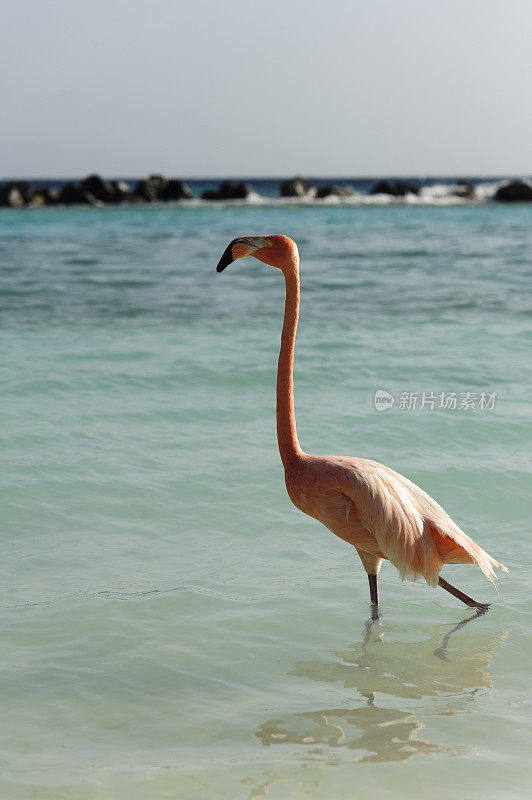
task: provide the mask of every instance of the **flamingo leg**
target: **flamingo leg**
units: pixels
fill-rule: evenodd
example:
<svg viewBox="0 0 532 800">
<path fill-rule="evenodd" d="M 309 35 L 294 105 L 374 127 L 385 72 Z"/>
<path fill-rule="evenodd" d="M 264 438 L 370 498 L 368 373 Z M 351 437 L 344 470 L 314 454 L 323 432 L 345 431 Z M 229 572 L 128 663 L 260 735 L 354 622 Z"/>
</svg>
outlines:
<svg viewBox="0 0 532 800">
<path fill-rule="evenodd" d="M 372 606 L 378 606 L 378 599 L 377 578 L 377 574 L 368 574 L 369 585 L 370 591 L 370 599 Z"/>
<path fill-rule="evenodd" d="M 487 610 L 491 604 L 478 602 L 468 595 L 452 585 L 441 577 L 440 576 L 438 583 L 440 587 L 441 587 L 467 605 L 467 606 L 476 608 L 480 610 Z"/>
</svg>

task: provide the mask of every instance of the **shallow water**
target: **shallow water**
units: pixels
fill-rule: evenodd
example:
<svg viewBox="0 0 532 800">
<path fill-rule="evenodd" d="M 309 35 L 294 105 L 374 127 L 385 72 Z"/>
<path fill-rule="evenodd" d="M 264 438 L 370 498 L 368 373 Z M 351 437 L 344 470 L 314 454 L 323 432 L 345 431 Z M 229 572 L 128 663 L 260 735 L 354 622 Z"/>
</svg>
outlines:
<svg viewBox="0 0 532 800">
<path fill-rule="evenodd" d="M 530 209 L 521 206 L 385 207 L 273 205 L 38 210 L 0 212 L 0 285 L 3 446 L 1 496 L 4 517 L 0 599 L 3 636 L 0 679 L 3 702 L 0 785 L 2 797 L 78 800 L 93 798 L 335 798 L 365 791 L 387 797 L 523 798 L 529 795 L 532 772 L 530 545 L 531 249 Z M 274 384 L 283 298 L 282 276 L 253 260 L 239 262 L 217 277 L 214 266 L 230 238 L 261 232 L 286 232 L 299 242 L 302 260 L 302 313 L 296 353 L 296 408 L 300 441 L 309 452 L 333 452 L 381 460 L 420 483 L 487 550 L 510 567 L 497 596 L 475 567 L 445 567 L 445 577 L 494 606 L 478 619 L 439 589 L 401 582 L 389 564 L 380 572 L 382 619 L 370 625 L 367 580 L 353 549 L 289 505 L 274 436 Z M 381 388 L 395 396 L 393 409 L 376 412 L 373 393 Z M 457 408 L 439 408 L 440 396 L 455 392 Z"/>
</svg>

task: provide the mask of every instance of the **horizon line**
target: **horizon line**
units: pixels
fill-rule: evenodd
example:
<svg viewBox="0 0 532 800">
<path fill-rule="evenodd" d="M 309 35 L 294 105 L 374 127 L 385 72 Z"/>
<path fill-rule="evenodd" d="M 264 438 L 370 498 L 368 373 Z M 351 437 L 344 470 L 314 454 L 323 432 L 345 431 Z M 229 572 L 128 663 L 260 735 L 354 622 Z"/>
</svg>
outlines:
<svg viewBox="0 0 532 800">
<path fill-rule="evenodd" d="M 489 174 L 456 172 L 452 173 L 372 173 L 355 175 L 343 174 L 314 174 L 298 172 L 285 175 L 254 175 L 226 174 L 198 176 L 180 176 L 176 174 L 152 171 L 144 175 L 106 175 L 100 172 L 90 171 L 86 173 L 67 176 L 33 175 L 29 176 L 1 177 L 0 183 L 22 181 L 71 181 L 82 180 L 91 175 L 97 175 L 105 179 L 118 180 L 137 180 L 154 175 L 161 175 L 166 178 L 182 180 L 186 182 L 234 180 L 244 181 L 263 180 L 280 181 L 289 180 L 299 177 L 309 180 L 351 180 L 355 181 L 366 180 L 388 180 L 392 179 L 413 180 L 448 179 L 452 178 L 496 180 L 516 178 L 520 179 L 532 177 L 532 173 L 493 173 Z"/>
</svg>

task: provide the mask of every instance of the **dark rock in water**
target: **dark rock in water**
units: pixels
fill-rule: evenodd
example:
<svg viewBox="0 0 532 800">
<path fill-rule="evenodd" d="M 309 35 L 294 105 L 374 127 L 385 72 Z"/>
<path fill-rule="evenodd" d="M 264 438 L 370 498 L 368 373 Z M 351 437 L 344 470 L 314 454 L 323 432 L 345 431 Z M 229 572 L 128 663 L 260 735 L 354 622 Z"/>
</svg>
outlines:
<svg viewBox="0 0 532 800">
<path fill-rule="evenodd" d="M 241 181 L 231 181 L 227 180 L 222 182 L 217 190 L 205 190 L 200 197 L 205 200 L 225 200 L 246 199 L 252 194 L 253 190 L 249 184 Z"/>
<path fill-rule="evenodd" d="M 320 199 L 332 196 L 345 197 L 350 197 L 356 194 L 352 186 L 346 186 L 327 185 L 318 189 L 316 195 L 317 198 Z"/>
<path fill-rule="evenodd" d="M 139 199 L 148 202 L 153 202 L 159 200 L 166 189 L 168 182 L 166 178 L 158 174 L 150 176 L 146 179 L 139 180 L 133 193 L 134 199 Z"/>
<path fill-rule="evenodd" d="M 14 207 L 20 207 L 31 203 L 35 194 L 35 189 L 26 181 L 19 181 L 15 182 L 11 182 L 0 187 L 0 205 Z"/>
<path fill-rule="evenodd" d="M 64 184 L 59 195 L 59 202 L 66 205 L 79 204 L 89 204 L 98 207 L 103 205 L 102 201 L 98 200 L 90 191 L 84 190 L 80 184 L 72 182 Z"/>
<path fill-rule="evenodd" d="M 86 204 L 87 200 L 84 193 L 79 184 L 71 182 L 63 184 L 59 196 L 59 202 L 66 205 L 75 204 Z"/>
<path fill-rule="evenodd" d="M 57 190 L 53 188 L 35 188 L 25 181 L 6 184 L 0 188 L 0 206 L 22 207 L 28 205 L 37 206 L 57 204 L 59 196 Z"/>
<path fill-rule="evenodd" d="M 374 184 L 371 188 L 368 193 L 371 195 L 379 194 L 383 194 L 394 195 L 395 193 L 390 182 L 386 180 L 381 180 Z"/>
<path fill-rule="evenodd" d="M 168 184 L 168 179 L 160 174 L 153 174 L 148 177 L 148 184 L 151 188 L 151 189 L 157 196 L 159 198 L 166 188 Z"/>
<path fill-rule="evenodd" d="M 311 198 L 316 196 L 316 187 L 300 176 L 298 176 L 292 179 L 283 181 L 280 186 L 280 195 L 283 197 L 306 197 Z"/>
<path fill-rule="evenodd" d="M 94 174 L 89 176 L 82 181 L 81 186 L 82 191 L 90 193 L 97 201 L 107 203 L 114 202 L 115 197 L 112 185 L 99 176 Z"/>
<path fill-rule="evenodd" d="M 21 181 L 10 184 L 12 188 L 16 188 L 20 193 L 22 197 L 25 204 L 31 203 L 35 194 L 35 188 L 26 181 Z"/>
<path fill-rule="evenodd" d="M 191 199 L 193 198 L 193 194 L 190 189 L 187 183 L 181 180 L 173 179 L 169 179 L 165 188 L 161 194 L 160 199 L 168 201 Z"/>
<path fill-rule="evenodd" d="M 370 195 L 381 194 L 385 194 L 398 197 L 402 197 L 408 194 L 419 194 L 419 185 L 411 182 L 402 180 L 392 181 L 385 179 L 384 180 L 380 180 L 370 189 L 369 193 Z"/>
<path fill-rule="evenodd" d="M 47 205 L 56 205 L 59 201 L 59 193 L 55 188 L 51 187 L 49 188 L 40 188 L 36 189 L 32 201 L 32 205 L 38 206 Z"/>
<path fill-rule="evenodd" d="M 131 191 L 129 185 L 124 181 L 107 181 L 96 175 L 91 175 L 83 180 L 81 187 L 83 191 L 88 192 L 97 200 L 104 203 L 120 203 L 130 199 Z"/>
<path fill-rule="evenodd" d="M 17 208 L 26 205 L 22 192 L 16 185 L 9 184 L 4 186 L 0 187 L 0 207 L 8 207 Z"/>
<path fill-rule="evenodd" d="M 474 197 L 476 193 L 475 187 L 470 182 L 463 180 L 459 180 L 451 190 L 451 195 L 460 198 L 466 199 L 470 199 Z"/>
<path fill-rule="evenodd" d="M 409 194 L 418 195 L 420 191 L 420 185 L 409 181 L 398 181 L 396 185 L 399 189 L 402 196 Z"/>
<path fill-rule="evenodd" d="M 133 194 L 133 199 L 138 200 L 150 202 L 156 199 L 156 197 L 154 193 L 151 189 L 147 180 L 141 178 L 137 183 L 134 189 Z"/>
<path fill-rule="evenodd" d="M 522 181 L 514 181 L 501 186 L 494 195 L 494 200 L 504 202 L 528 202 L 532 201 L 532 184 Z"/>
<path fill-rule="evenodd" d="M 117 203 L 125 202 L 131 199 L 131 190 L 129 184 L 124 181 L 111 181 L 110 183 L 111 189 L 112 187 L 113 198 L 112 202 Z"/>
</svg>

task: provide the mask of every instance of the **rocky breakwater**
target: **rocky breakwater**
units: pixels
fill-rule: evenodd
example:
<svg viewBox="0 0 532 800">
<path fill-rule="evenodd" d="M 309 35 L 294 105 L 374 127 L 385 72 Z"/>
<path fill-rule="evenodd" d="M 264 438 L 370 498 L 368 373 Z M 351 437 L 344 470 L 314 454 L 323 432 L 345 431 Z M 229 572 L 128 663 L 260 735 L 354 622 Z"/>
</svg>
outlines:
<svg viewBox="0 0 532 800">
<path fill-rule="evenodd" d="M 420 189 L 419 184 L 405 180 L 393 180 L 385 179 L 377 181 L 370 189 L 368 194 L 373 195 L 383 194 L 398 197 L 403 197 L 409 194 L 418 195 Z"/>
<path fill-rule="evenodd" d="M 525 181 L 511 181 L 500 186 L 494 196 L 494 200 L 501 202 L 532 202 L 532 183 Z"/>
<path fill-rule="evenodd" d="M 308 181 L 300 176 L 295 177 L 295 178 L 283 181 L 280 185 L 279 191 L 281 197 L 289 198 L 306 198 L 311 199 L 315 197 L 317 193 L 316 187 L 314 186 Z"/>
<path fill-rule="evenodd" d="M 200 197 L 204 200 L 216 201 L 231 200 L 245 200 L 249 198 L 253 192 L 253 188 L 249 184 L 242 181 L 223 180 L 217 189 L 208 189 L 204 191 Z"/>
<path fill-rule="evenodd" d="M 329 184 L 319 188 L 316 193 L 316 199 L 323 199 L 331 197 L 336 197 L 343 198 L 352 197 L 355 195 L 355 191 L 352 186 L 338 186 L 333 184 Z"/>
<path fill-rule="evenodd" d="M 89 205 L 98 207 L 125 203 L 178 201 L 192 199 L 193 195 L 187 184 L 181 180 L 167 178 L 161 175 L 152 175 L 145 179 L 141 179 L 133 186 L 122 180 L 106 180 L 94 173 L 81 181 L 67 181 L 58 189 L 51 187 L 41 188 L 35 187 L 24 181 L 10 182 L 0 185 L 0 206 L 17 208 L 27 206 L 58 205 Z"/>
<path fill-rule="evenodd" d="M 0 206 L 18 208 L 30 205 L 34 206 L 47 205 L 56 205 L 59 201 L 59 194 L 55 188 L 36 188 L 25 181 L 17 181 L 0 185 Z"/>
</svg>

